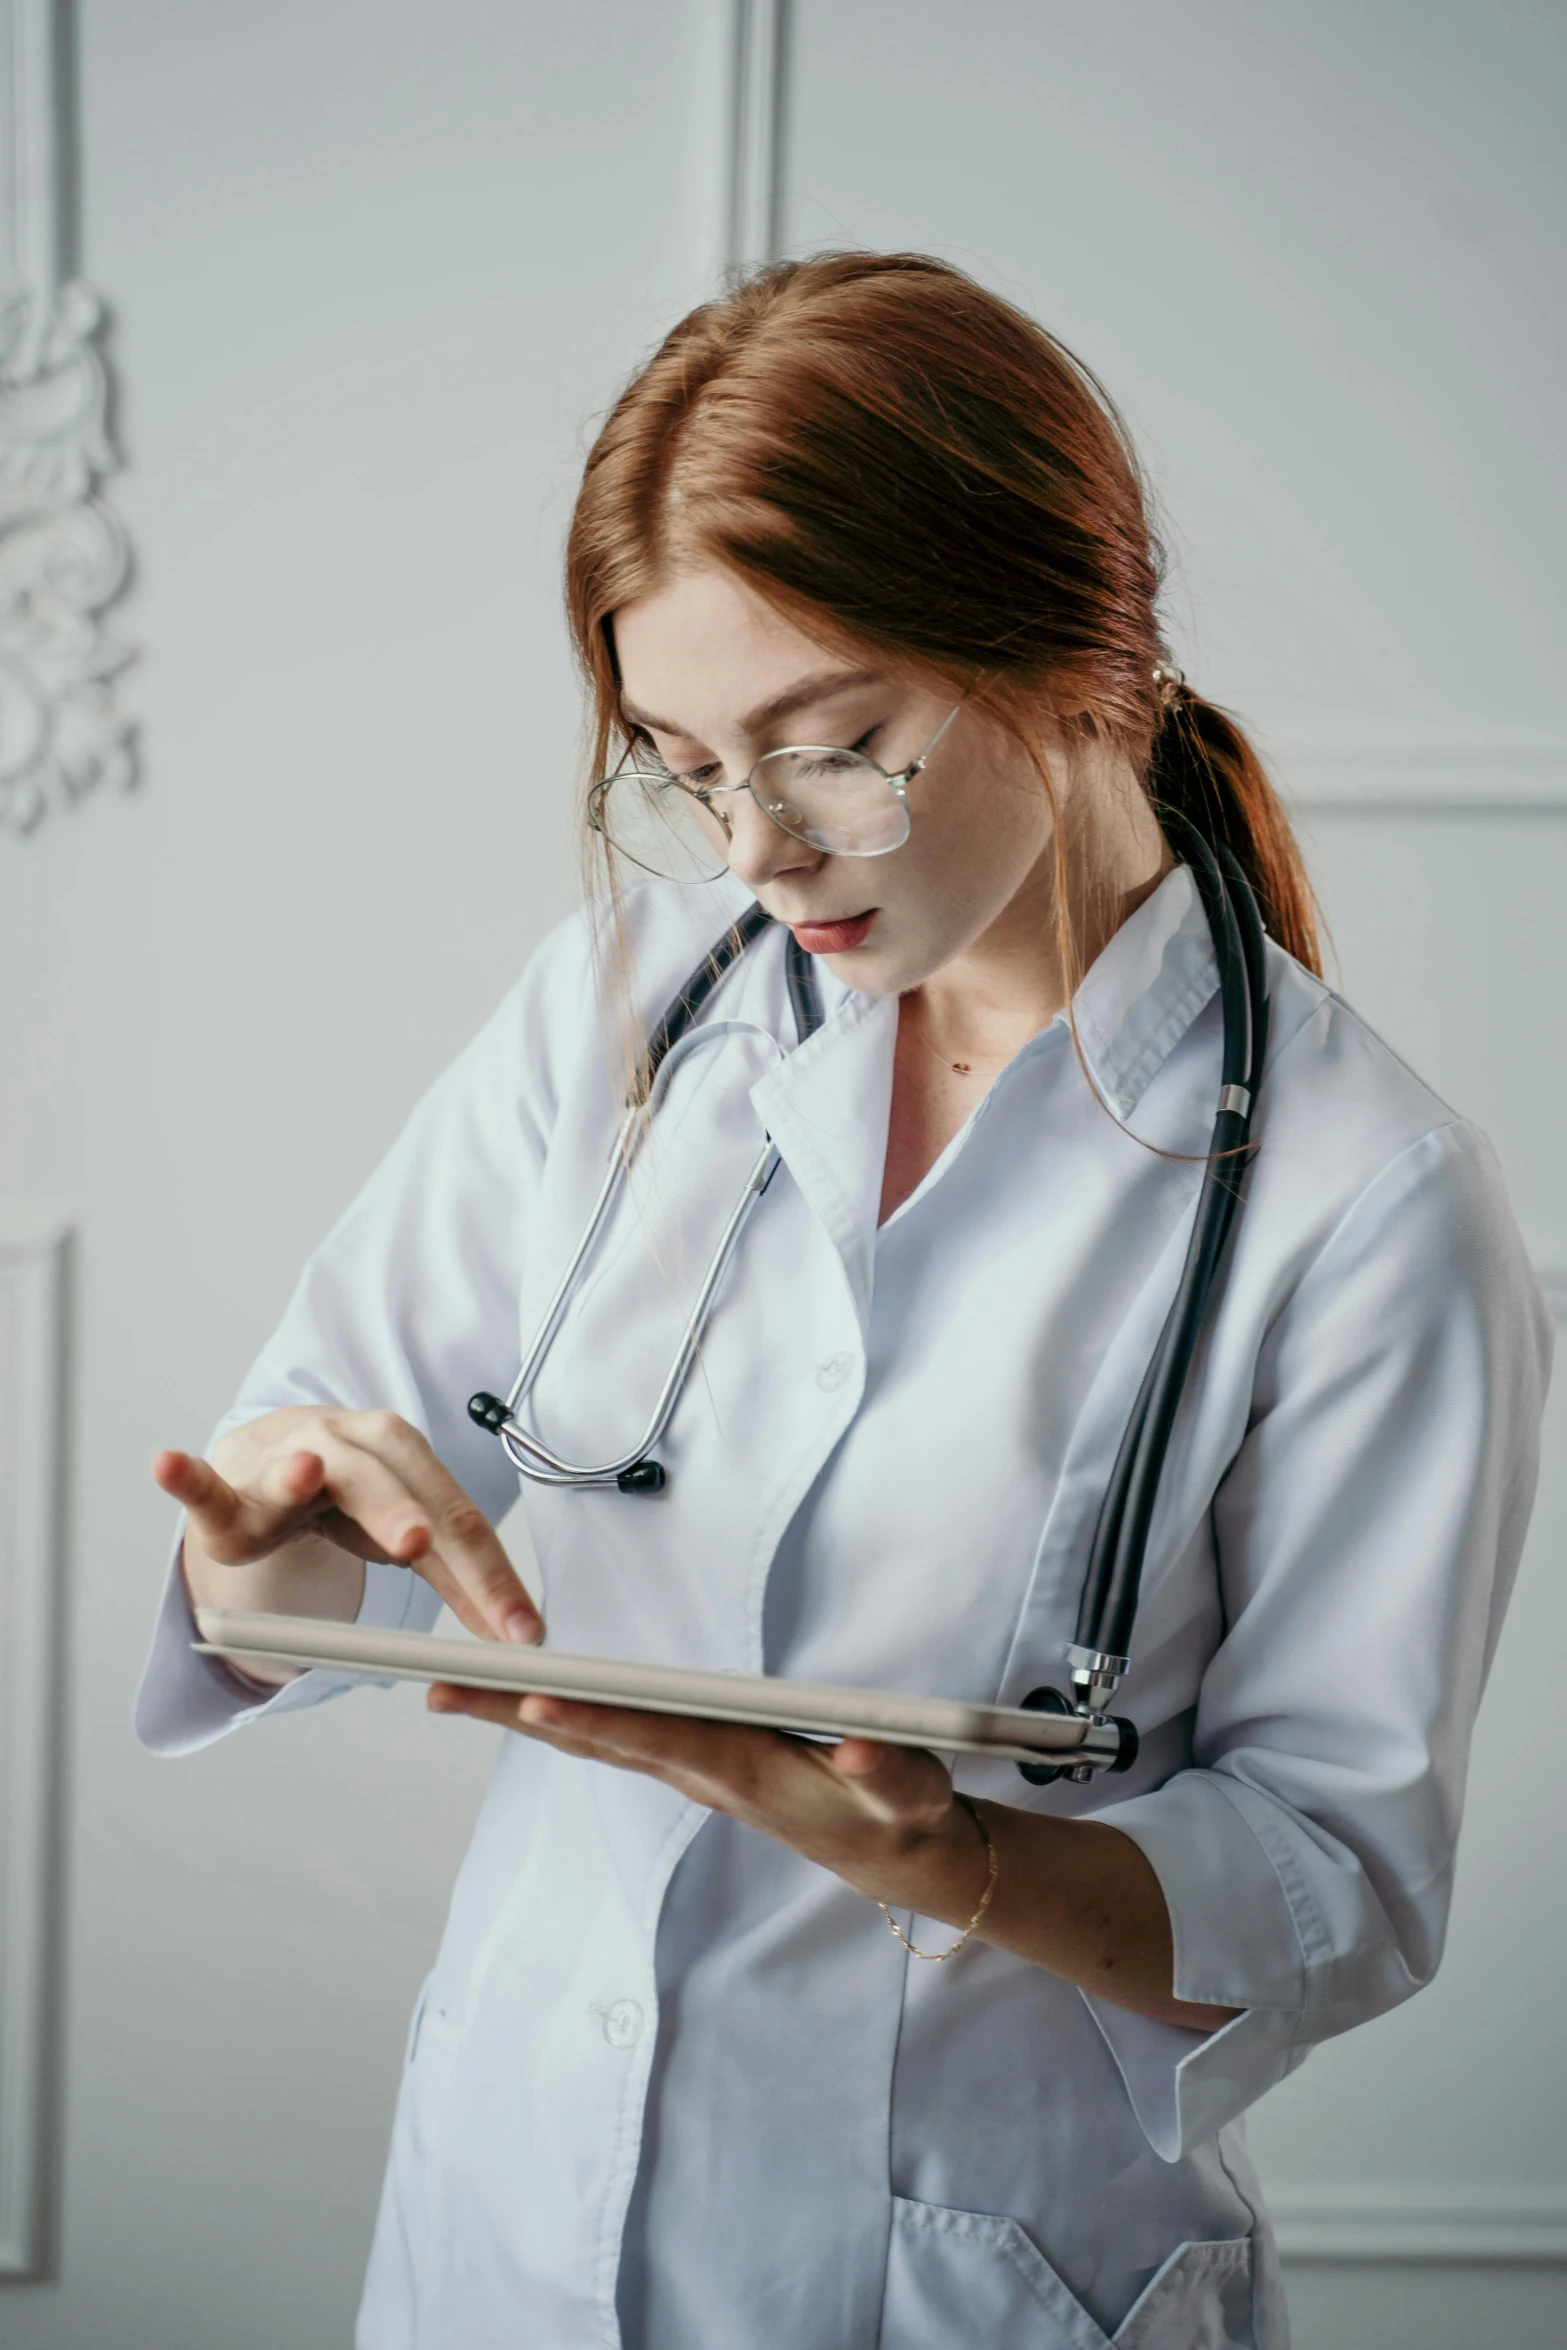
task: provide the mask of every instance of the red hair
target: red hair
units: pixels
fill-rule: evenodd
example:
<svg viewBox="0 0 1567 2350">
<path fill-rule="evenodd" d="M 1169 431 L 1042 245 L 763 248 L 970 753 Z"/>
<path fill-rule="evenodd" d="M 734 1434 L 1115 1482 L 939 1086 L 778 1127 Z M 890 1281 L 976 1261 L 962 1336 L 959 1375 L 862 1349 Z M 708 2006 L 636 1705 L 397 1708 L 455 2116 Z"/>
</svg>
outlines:
<svg viewBox="0 0 1567 2350">
<path fill-rule="evenodd" d="M 894 667 L 940 676 L 1002 718 L 1035 755 L 1042 712 L 1065 739 L 1112 744 L 1143 779 L 1155 812 L 1174 811 L 1238 857 L 1272 936 L 1313 971 L 1320 968 L 1314 907 L 1299 848 L 1256 754 L 1231 716 L 1184 688 L 1167 707 L 1154 671 L 1168 660 L 1156 614 L 1163 562 L 1137 461 L 1119 414 L 1089 370 L 1036 322 L 950 264 L 915 254 L 831 253 L 758 271 L 681 321 L 616 402 L 591 451 L 572 523 L 566 563 L 567 615 L 594 701 L 594 773 L 605 773 L 624 728 L 611 624 L 615 610 L 657 589 L 675 569 L 709 563 L 730 569 L 812 635 L 877 649 Z M 1057 824 L 1057 897 L 1068 977 L 1077 975 L 1061 827 Z"/>
</svg>

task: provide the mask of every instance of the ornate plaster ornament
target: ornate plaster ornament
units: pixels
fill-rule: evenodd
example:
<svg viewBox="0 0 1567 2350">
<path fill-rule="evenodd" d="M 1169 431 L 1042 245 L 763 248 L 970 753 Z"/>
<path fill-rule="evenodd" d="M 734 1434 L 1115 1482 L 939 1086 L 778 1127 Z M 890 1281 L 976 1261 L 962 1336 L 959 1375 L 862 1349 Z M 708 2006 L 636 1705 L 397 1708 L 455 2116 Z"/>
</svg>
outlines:
<svg viewBox="0 0 1567 2350">
<path fill-rule="evenodd" d="M 125 529 L 100 492 L 117 463 L 108 428 L 109 383 L 101 345 L 102 311 L 96 296 L 69 270 L 70 148 L 61 0 L 0 0 L 0 126 L 6 141 L 0 165 L 0 830 L 21 834 L 101 785 L 123 789 L 135 776 L 131 732 L 115 707 L 114 680 L 133 655 L 107 618 L 131 573 Z"/>
</svg>

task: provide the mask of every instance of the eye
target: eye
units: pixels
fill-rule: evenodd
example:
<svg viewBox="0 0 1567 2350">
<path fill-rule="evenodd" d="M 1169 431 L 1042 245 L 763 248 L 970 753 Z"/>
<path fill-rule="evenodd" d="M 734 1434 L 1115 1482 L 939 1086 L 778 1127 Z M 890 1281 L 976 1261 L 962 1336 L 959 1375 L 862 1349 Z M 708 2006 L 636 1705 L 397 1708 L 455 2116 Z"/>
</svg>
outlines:
<svg viewBox="0 0 1567 2350">
<path fill-rule="evenodd" d="M 882 729 L 879 723 L 870 728 L 852 744 L 839 749 L 826 747 L 814 753 L 801 752 L 795 754 L 795 771 L 802 782 L 832 782 L 846 774 L 856 772 L 856 763 L 862 756 L 868 756 L 868 746 Z"/>
<path fill-rule="evenodd" d="M 721 781 L 722 769 L 718 762 L 709 762 L 690 770 L 678 770 L 671 767 L 660 752 L 651 736 L 642 729 L 632 729 L 629 740 L 633 763 L 639 772 L 662 784 L 677 784 L 689 790 L 699 791 Z"/>
</svg>

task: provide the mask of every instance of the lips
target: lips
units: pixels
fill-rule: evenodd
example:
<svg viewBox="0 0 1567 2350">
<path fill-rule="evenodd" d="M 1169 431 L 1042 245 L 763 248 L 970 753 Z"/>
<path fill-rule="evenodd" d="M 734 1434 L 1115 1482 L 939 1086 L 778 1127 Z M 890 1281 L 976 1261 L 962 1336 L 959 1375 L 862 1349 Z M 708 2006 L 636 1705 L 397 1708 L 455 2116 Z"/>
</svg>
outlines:
<svg viewBox="0 0 1567 2350">
<path fill-rule="evenodd" d="M 875 909 L 858 915 L 827 922 L 795 922 L 789 926 L 802 949 L 811 955 L 830 955 L 849 951 L 863 943 L 875 918 Z"/>
</svg>

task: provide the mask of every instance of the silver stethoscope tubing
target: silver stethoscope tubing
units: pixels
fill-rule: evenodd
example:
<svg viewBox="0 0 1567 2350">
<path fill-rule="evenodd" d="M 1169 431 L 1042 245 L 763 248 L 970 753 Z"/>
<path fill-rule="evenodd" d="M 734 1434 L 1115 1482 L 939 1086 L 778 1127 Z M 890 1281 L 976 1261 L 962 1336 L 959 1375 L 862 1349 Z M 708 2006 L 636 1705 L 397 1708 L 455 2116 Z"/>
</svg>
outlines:
<svg viewBox="0 0 1567 2350">
<path fill-rule="evenodd" d="M 648 1042 L 644 1058 L 645 1103 L 632 1105 L 617 1136 L 610 1165 L 581 1240 L 568 1263 L 513 1385 L 503 1400 L 483 1392 L 470 1399 L 469 1415 L 496 1434 L 517 1472 L 544 1485 L 656 1494 L 667 1483 L 663 1465 L 651 1456 L 663 1436 L 693 1366 L 719 1290 L 751 1214 L 776 1171 L 781 1157 L 770 1136 L 765 1139 L 715 1248 L 646 1428 L 633 1448 L 611 1461 L 593 1465 L 568 1463 L 519 1418 L 556 1337 L 580 1275 L 626 1183 L 637 1146 L 675 1064 L 689 1052 L 733 1032 L 726 1028 L 696 1029 L 696 1017 L 731 966 L 773 919 L 753 904 L 692 974 Z M 821 1007 L 809 959 L 791 932 L 787 941 L 787 981 L 798 1041 L 802 1042 L 821 1024 Z"/>
<path fill-rule="evenodd" d="M 1161 808 L 1161 823 L 1190 865 L 1213 939 L 1223 1020 L 1221 1082 L 1211 1139 L 1181 1277 L 1120 1443 L 1091 1546 L 1073 1643 L 1066 1649 L 1072 1692 L 1039 1688 L 1021 1702 L 1030 1708 L 1078 1715 L 1094 1725 L 1107 1725 L 1106 1704 L 1126 1672 L 1146 1546 L 1166 1454 L 1201 1336 L 1214 1303 L 1221 1262 L 1254 1151 L 1249 1128 L 1266 1049 L 1268 1020 L 1263 929 L 1252 892 L 1229 847 L 1210 844 L 1183 819 Z M 616 1460 L 592 1466 L 568 1463 L 518 1419 L 567 1312 L 575 1285 L 625 1183 L 642 1124 L 651 1114 L 667 1073 L 700 1013 L 728 971 L 773 920 L 753 904 L 695 970 L 648 1041 L 645 1061 L 646 1107 L 631 1106 L 586 1229 L 506 1399 L 481 1391 L 469 1400 L 470 1417 L 497 1435 L 519 1473 L 541 1484 L 654 1495 L 665 1487 L 667 1475 L 652 1453 L 667 1429 L 746 1223 L 780 1163 L 777 1147 L 767 1137 L 718 1242 L 647 1426 L 636 1444 Z M 1128 1769 L 1138 1751 L 1135 1726 L 1117 1718 L 1115 1759 L 1103 1751 L 1073 1765 L 1017 1765 L 1024 1777 L 1038 1785 L 1063 1776 L 1087 1780 L 1096 1768 Z M 821 1023 L 821 1009 L 808 957 L 789 933 L 786 973 L 797 1035 L 802 1043 Z"/>
</svg>

